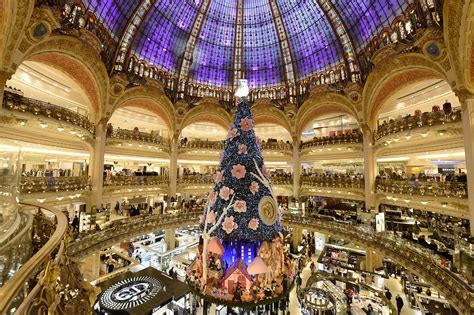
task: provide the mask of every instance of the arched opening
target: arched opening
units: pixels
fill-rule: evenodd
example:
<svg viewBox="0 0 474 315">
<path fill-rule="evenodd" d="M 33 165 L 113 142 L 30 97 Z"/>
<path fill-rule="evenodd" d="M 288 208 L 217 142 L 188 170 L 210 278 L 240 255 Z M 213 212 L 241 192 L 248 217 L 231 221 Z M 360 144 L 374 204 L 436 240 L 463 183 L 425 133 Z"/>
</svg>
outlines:
<svg viewBox="0 0 474 315">
<path fill-rule="evenodd" d="M 52 65 L 34 61 L 24 61 L 13 75 L 11 79 L 6 82 L 6 86 L 12 88 L 12 90 L 8 89 L 6 93 L 18 93 L 27 98 L 44 102 L 63 107 L 87 117 L 92 121 L 95 115 L 94 109 L 86 93 L 80 85 L 71 76 L 56 68 Z"/>
<path fill-rule="evenodd" d="M 304 142 L 310 141 L 316 139 L 328 137 L 335 137 L 344 135 L 348 135 L 359 132 L 360 127 L 356 118 L 346 113 L 334 111 L 335 112 L 313 117 L 302 131 L 301 136 L 301 140 Z"/>
<path fill-rule="evenodd" d="M 152 134 L 165 138 L 169 138 L 170 134 L 169 128 L 165 120 L 154 112 L 145 108 L 132 105 L 121 107 L 115 110 L 108 122 L 113 125 L 114 131 L 122 129 L 133 132 L 140 132 Z"/>
</svg>

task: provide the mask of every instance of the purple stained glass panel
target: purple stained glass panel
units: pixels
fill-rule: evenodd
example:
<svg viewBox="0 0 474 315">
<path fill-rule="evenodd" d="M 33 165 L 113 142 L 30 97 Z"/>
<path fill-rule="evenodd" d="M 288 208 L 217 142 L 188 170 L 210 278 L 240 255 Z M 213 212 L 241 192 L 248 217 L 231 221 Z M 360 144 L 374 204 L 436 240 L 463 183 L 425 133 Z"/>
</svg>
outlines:
<svg viewBox="0 0 474 315">
<path fill-rule="evenodd" d="M 395 17 L 401 14 L 408 4 L 408 1 L 400 0 L 371 0 L 369 1 L 332 1 L 333 4 L 348 28 L 356 49 L 357 51 L 364 47 L 368 41 L 369 41 L 380 32 L 383 27 L 388 26 Z"/>
<path fill-rule="evenodd" d="M 121 35 L 126 26 L 128 21 L 140 4 L 140 1 L 132 0 L 115 1 L 113 0 L 85 0 L 84 3 L 87 9 L 95 13 L 97 17 L 109 30 L 111 34 L 116 40 L 120 40 Z"/>
<path fill-rule="evenodd" d="M 179 0 L 168 0 L 164 1 L 157 1 L 143 22 L 132 45 L 132 54 L 136 55 L 140 59 L 144 59 L 161 69 L 174 73 L 178 72 L 182 58 L 191 29 L 199 9 L 201 1 Z"/>
<path fill-rule="evenodd" d="M 197 42 L 193 55 L 193 63 L 191 67 L 191 72 L 190 79 L 195 82 L 207 83 L 221 87 L 232 87 L 234 54 L 235 34 L 235 22 L 237 9 L 235 1 L 217 0 L 213 0 L 210 5 L 205 19 L 202 26 L 200 35 Z"/>
<path fill-rule="evenodd" d="M 343 60 L 343 56 L 337 39 L 327 18 L 321 8 L 312 1 L 297 2 L 282 0 L 277 0 L 285 27 L 292 54 L 295 71 L 295 79 L 300 80 Z"/>
</svg>

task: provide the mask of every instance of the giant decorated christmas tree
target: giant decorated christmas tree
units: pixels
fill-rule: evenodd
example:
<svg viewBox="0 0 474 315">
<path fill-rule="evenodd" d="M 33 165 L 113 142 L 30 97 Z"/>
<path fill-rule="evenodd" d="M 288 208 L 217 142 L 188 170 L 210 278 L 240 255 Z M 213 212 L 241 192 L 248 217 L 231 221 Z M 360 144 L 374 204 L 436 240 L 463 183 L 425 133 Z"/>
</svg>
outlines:
<svg viewBox="0 0 474 315">
<path fill-rule="evenodd" d="M 281 214 L 273 195 L 269 172 L 265 169 L 259 140 L 255 137 L 253 117 L 248 104 L 243 97 L 242 101 L 238 104 L 234 122 L 230 127 L 220 165 L 220 169 L 215 175 L 215 186 L 209 194 L 206 208 L 201 220 L 203 231 L 202 242 L 196 260 L 191 266 L 188 272 L 188 282 L 203 295 L 224 301 L 255 302 L 275 298 L 285 293 L 294 279 L 294 262 L 286 255 L 280 223 Z"/>
</svg>

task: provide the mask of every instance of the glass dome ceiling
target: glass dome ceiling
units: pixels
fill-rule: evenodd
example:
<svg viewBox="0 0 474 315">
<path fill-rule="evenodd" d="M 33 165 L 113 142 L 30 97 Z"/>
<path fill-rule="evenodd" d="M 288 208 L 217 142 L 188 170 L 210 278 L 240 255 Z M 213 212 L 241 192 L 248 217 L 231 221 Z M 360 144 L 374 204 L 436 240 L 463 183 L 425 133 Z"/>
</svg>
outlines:
<svg viewBox="0 0 474 315">
<path fill-rule="evenodd" d="M 182 79 L 192 82 L 224 88 L 232 88 L 235 80 L 241 77 L 248 79 L 251 88 L 281 85 L 301 80 L 328 68 L 355 60 L 356 52 L 361 49 L 408 6 L 408 0 L 140 0 L 84 0 L 86 9 L 94 12 L 96 16 L 108 29 L 112 36 L 119 44 L 119 50 L 126 51 L 128 55 Z"/>
</svg>

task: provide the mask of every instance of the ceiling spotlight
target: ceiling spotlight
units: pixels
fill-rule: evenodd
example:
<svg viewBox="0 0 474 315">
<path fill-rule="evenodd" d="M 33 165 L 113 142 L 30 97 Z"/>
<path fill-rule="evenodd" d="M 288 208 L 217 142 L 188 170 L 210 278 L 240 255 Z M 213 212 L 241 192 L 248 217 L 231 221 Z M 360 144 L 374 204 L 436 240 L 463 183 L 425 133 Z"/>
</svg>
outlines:
<svg viewBox="0 0 474 315">
<path fill-rule="evenodd" d="M 426 132 L 422 132 L 421 135 L 423 137 L 427 137 L 428 133 L 427 130 Z"/>
<path fill-rule="evenodd" d="M 73 136 L 74 134 L 75 136 L 76 132 L 75 130 L 71 130 L 70 132 Z"/>
<path fill-rule="evenodd" d="M 421 201 L 421 204 L 425 205 L 429 202 L 426 201 Z"/>
<path fill-rule="evenodd" d="M 57 130 L 60 132 L 64 131 L 64 127 L 62 127 L 61 125 L 57 127 Z"/>
<path fill-rule="evenodd" d="M 398 142 L 399 140 L 398 136 L 397 138 L 394 138 L 393 140 L 394 142 Z"/>
<path fill-rule="evenodd" d="M 441 136 L 443 136 L 445 134 L 445 130 L 439 130 L 438 134 Z"/>
<path fill-rule="evenodd" d="M 44 122 L 40 122 L 39 124 L 41 128 L 47 128 L 48 126 L 48 124 Z"/>
<path fill-rule="evenodd" d="M 59 201 L 63 200 L 63 197 L 57 197 L 55 198 Z"/>
<path fill-rule="evenodd" d="M 407 134 L 406 136 L 405 134 L 405 139 L 408 140 L 412 137 L 411 134 Z"/>
<path fill-rule="evenodd" d="M 40 198 L 36 200 L 40 203 L 42 203 L 46 200 L 44 198 Z"/>
<path fill-rule="evenodd" d="M 26 125 L 26 121 L 25 120 L 21 120 L 20 123 L 21 126 L 25 126 Z"/>
<path fill-rule="evenodd" d="M 409 203 L 411 201 L 407 199 L 403 200 L 406 202 L 404 203 Z"/>
<path fill-rule="evenodd" d="M 447 203 L 446 202 L 442 202 L 441 204 L 443 208 L 446 208 L 447 207 Z"/>
</svg>

